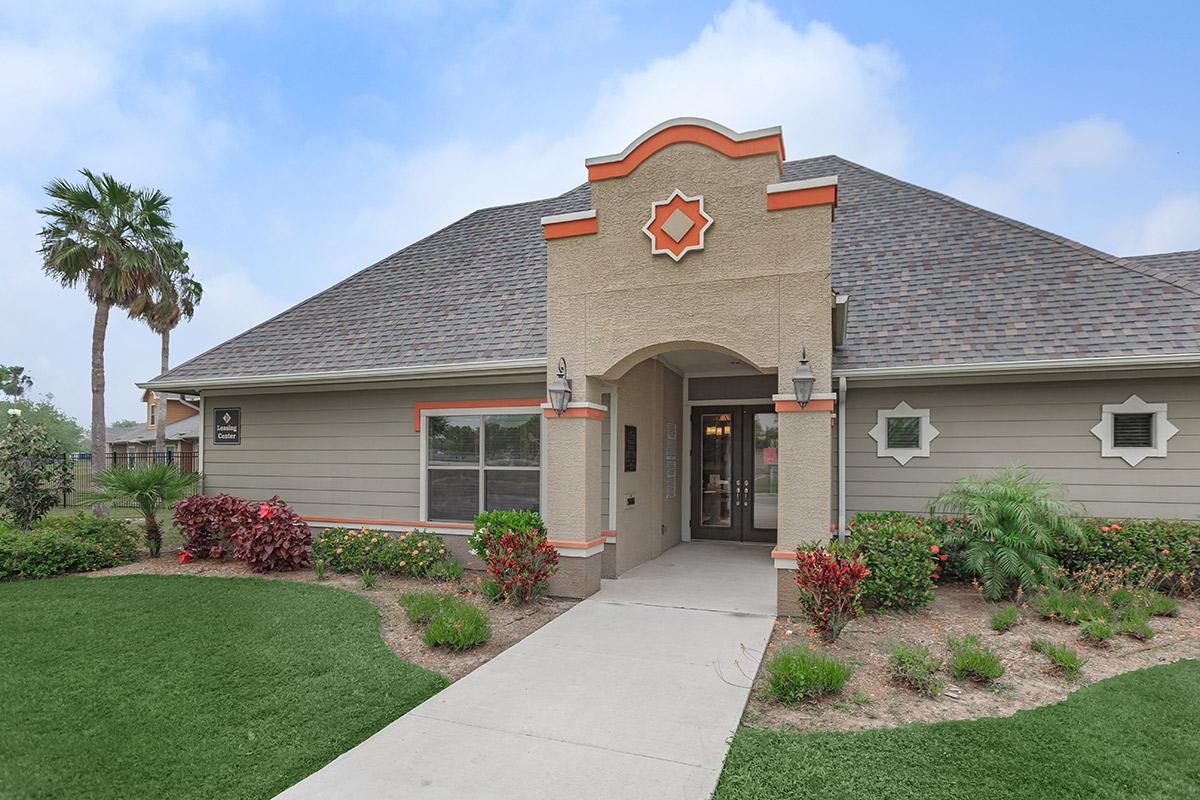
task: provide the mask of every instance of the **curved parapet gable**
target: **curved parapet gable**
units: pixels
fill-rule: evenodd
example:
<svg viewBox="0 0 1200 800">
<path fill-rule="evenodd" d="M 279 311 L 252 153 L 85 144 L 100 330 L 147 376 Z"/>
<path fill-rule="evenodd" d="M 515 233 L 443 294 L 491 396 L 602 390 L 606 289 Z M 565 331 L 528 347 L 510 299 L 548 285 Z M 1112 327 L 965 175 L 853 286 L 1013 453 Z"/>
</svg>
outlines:
<svg viewBox="0 0 1200 800">
<path fill-rule="evenodd" d="M 626 176 L 653 154 L 670 145 L 685 142 L 701 144 L 732 158 L 769 154 L 776 154 L 781 164 L 785 158 L 781 128 L 777 126 L 743 133 L 739 133 L 712 121 L 700 118 L 684 117 L 666 121 L 645 132 L 618 154 L 590 158 L 585 161 L 590 182 Z"/>
</svg>

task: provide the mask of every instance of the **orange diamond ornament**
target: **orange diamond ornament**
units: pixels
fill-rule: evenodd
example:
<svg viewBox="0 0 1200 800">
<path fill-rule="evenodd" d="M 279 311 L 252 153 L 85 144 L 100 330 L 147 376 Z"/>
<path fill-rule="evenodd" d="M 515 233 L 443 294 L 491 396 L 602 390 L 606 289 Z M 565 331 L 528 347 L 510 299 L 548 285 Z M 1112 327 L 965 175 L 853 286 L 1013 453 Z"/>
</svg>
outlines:
<svg viewBox="0 0 1200 800">
<path fill-rule="evenodd" d="M 677 190 L 666 200 L 653 203 L 651 216 L 642 230 L 652 240 L 652 254 L 666 254 L 677 262 L 689 251 L 703 249 L 705 232 L 713 224 L 713 219 L 704 211 L 704 196 L 690 197 Z"/>
</svg>

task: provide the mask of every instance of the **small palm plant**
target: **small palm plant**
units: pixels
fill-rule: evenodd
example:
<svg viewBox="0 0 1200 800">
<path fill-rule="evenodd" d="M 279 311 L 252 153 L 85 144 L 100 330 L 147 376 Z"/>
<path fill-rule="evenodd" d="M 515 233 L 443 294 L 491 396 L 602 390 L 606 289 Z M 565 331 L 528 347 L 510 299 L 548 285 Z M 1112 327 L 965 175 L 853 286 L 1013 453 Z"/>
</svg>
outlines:
<svg viewBox="0 0 1200 800">
<path fill-rule="evenodd" d="M 132 501 L 143 515 L 145 522 L 145 538 L 152 557 L 159 557 L 162 538 L 156 512 L 192 494 L 197 482 L 197 475 L 193 473 L 181 473 L 174 464 L 160 464 L 138 468 L 113 467 L 95 474 L 92 481 L 98 488 L 91 493 L 89 502 L 111 504 L 121 501 Z"/>
<path fill-rule="evenodd" d="M 991 479 L 963 478 L 935 499 L 931 510 L 938 514 L 955 514 L 964 517 L 966 524 L 948 534 L 946 544 L 962 550 L 965 564 L 981 581 L 984 596 L 996 601 L 1010 594 L 1018 587 L 1029 594 L 1049 579 L 1057 563 L 1051 555 L 1062 541 L 1080 538 L 1084 535 L 1076 517 L 1074 505 L 1058 497 L 1059 485 L 1041 481 L 1024 467 L 1013 467 L 997 472 Z"/>
</svg>

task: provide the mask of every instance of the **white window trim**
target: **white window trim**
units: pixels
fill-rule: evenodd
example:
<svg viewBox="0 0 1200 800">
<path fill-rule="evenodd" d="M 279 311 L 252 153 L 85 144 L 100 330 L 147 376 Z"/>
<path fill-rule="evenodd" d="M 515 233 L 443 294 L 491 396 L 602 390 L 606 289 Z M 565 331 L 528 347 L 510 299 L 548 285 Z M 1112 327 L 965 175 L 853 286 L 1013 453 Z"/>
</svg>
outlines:
<svg viewBox="0 0 1200 800">
<path fill-rule="evenodd" d="M 427 432 L 428 428 L 427 421 L 428 417 L 449 416 L 469 416 L 480 417 L 500 415 L 539 415 L 539 465 L 535 467 L 498 467 L 494 469 L 539 471 L 539 509 L 544 509 L 546 501 L 546 421 L 540 408 L 529 406 L 420 409 L 421 430 L 417 433 L 419 441 L 419 522 L 434 524 L 460 521 L 429 520 L 427 500 L 428 476 Z M 482 509 L 484 504 L 485 481 L 480 479 L 478 508 Z M 435 469 L 461 469 L 470 467 L 449 465 L 431 467 Z M 483 459 L 484 435 L 481 423 L 480 458 Z M 476 466 L 480 472 L 486 471 L 486 467 Z"/>
<path fill-rule="evenodd" d="M 877 456 L 882 458 L 887 457 L 893 458 L 902 466 L 915 457 L 930 457 L 930 442 L 941 433 L 930 423 L 930 409 L 914 409 L 902 400 L 895 408 L 877 410 L 877 424 L 869 431 L 869 435 L 877 442 Z M 920 442 L 918 448 L 888 448 L 887 443 L 887 420 L 894 417 L 915 417 L 920 417 Z"/>
<path fill-rule="evenodd" d="M 1164 403 L 1147 403 L 1135 394 L 1121 404 L 1102 404 L 1101 421 L 1090 430 L 1101 441 L 1101 457 L 1120 457 L 1132 467 L 1137 466 L 1144 459 L 1150 457 L 1165 458 L 1168 453 L 1168 441 L 1179 431 L 1167 418 L 1168 405 Z M 1113 419 L 1115 414 L 1155 414 L 1154 431 L 1155 446 L 1147 448 L 1118 448 L 1113 445 Z"/>
</svg>

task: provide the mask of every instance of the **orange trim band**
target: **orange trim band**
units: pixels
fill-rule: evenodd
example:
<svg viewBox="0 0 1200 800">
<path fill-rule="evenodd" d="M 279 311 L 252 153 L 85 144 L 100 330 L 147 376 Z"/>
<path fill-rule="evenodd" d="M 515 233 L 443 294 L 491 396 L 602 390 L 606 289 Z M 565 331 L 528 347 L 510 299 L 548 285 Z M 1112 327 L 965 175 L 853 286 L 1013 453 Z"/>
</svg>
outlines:
<svg viewBox="0 0 1200 800">
<path fill-rule="evenodd" d="M 620 161 L 594 164 L 587 167 L 589 182 L 623 177 L 629 174 L 648 158 L 660 150 L 672 144 L 688 142 L 704 145 L 728 157 L 735 158 L 766 154 L 776 154 L 782 163 L 785 157 L 781 133 L 776 133 L 739 142 L 709 128 L 696 125 L 677 125 L 660 131 L 639 144 L 630 154 Z"/>
<path fill-rule="evenodd" d="M 585 408 L 568 408 L 560 415 L 555 413 L 554 409 L 543 409 L 545 418 L 585 418 L 597 420 L 603 420 L 605 416 L 605 412 L 599 409 Z"/>
<path fill-rule="evenodd" d="M 605 539 L 603 536 L 594 539 L 585 541 L 573 540 L 547 539 L 548 543 L 556 548 L 569 549 L 588 549 L 604 543 Z"/>
<path fill-rule="evenodd" d="M 413 428 L 415 432 L 420 432 L 421 411 L 427 409 L 465 409 L 511 407 L 540 406 L 544 402 L 542 398 L 508 399 L 442 401 L 423 401 L 414 403 L 413 418 Z"/>
<path fill-rule="evenodd" d="M 781 400 L 775 402 L 775 412 L 804 412 L 833 411 L 835 407 L 835 400 L 831 399 L 816 399 L 810 401 L 806 406 L 802 407 L 797 401 L 791 400 Z"/>
<path fill-rule="evenodd" d="M 548 240 L 594 234 L 598 233 L 598 219 L 593 218 L 543 224 L 544 239 Z"/>
<path fill-rule="evenodd" d="M 345 523 L 359 525 L 390 525 L 399 526 L 432 527 L 473 530 L 474 526 L 468 523 L 436 522 L 425 522 L 406 520 L 386 520 L 355 518 L 348 518 L 324 516 L 302 516 L 303 520 L 311 522 L 322 522 Z"/>
<path fill-rule="evenodd" d="M 837 185 L 831 185 L 771 193 L 767 194 L 767 210 L 772 211 L 793 208 L 823 205 L 837 205 Z"/>
<path fill-rule="evenodd" d="M 617 530 L 602 530 L 601 533 L 603 537 L 612 538 L 617 536 Z"/>
<path fill-rule="evenodd" d="M 796 555 L 795 551 L 779 550 L 772 549 L 771 556 L 774 559 L 787 558 L 794 559 Z"/>
</svg>

